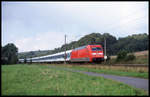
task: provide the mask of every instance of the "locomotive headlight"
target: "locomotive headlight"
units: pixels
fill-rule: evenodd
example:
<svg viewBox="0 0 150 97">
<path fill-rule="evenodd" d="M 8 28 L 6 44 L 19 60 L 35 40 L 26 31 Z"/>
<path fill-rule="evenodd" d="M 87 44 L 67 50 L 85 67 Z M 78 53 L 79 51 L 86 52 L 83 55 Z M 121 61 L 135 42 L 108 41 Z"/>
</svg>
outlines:
<svg viewBox="0 0 150 97">
<path fill-rule="evenodd" d="M 92 53 L 92 55 L 96 55 L 96 53 Z"/>
<path fill-rule="evenodd" d="M 104 53 L 99 53 L 97 54 L 102 55 Z"/>
</svg>

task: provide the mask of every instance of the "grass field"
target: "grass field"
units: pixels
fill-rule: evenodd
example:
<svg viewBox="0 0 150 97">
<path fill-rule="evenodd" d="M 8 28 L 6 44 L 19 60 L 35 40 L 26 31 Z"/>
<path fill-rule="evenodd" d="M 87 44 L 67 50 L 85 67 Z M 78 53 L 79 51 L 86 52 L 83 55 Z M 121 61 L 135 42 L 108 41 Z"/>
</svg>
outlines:
<svg viewBox="0 0 150 97">
<path fill-rule="evenodd" d="M 2 95 L 147 95 L 149 94 L 145 91 L 138 89 L 136 89 L 122 83 L 100 77 L 94 77 L 78 73 L 75 73 L 57 69 L 58 68 L 50 68 L 46 65 L 23 65 L 20 64 L 16 65 L 2 65 Z"/>
</svg>

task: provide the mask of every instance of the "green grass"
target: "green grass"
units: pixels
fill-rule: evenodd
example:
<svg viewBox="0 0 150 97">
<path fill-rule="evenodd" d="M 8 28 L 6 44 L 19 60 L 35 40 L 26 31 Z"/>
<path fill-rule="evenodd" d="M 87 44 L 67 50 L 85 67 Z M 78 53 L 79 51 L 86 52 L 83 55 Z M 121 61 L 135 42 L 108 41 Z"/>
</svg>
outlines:
<svg viewBox="0 0 150 97">
<path fill-rule="evenodd" d="M 96 77 L 90 76 L 83 74 L 77 73 L 61 70 L 57 68 L 50 68 L 49 66 L 45 65 L 21 65 L 17 64 L 19 65 L 2 65 L 2 95 L 148 95 L 148 93 L 147 92 L 140 89 L 136 89 L 122 83 L 101 77 Z"/>
</svg>

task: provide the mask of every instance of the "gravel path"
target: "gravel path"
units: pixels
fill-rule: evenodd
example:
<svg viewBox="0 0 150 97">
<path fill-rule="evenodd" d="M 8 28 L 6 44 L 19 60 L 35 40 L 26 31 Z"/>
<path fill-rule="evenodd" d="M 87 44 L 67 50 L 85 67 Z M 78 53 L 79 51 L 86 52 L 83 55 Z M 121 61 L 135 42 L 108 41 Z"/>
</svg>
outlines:
<svg viewBox="0 0 150 97">
<path fill-rule="evenodd" d="M 129 85 L 134 87 L 137 88 L 144 89 L 145 90 L 149 90 L 149 83 L 148 79 L 137 78 L 129 77 L 118 76 L 114 75 L 104 74 L 91 72 L 87 72 L 73 69 L 68 68 L 64 68 L 63 66 L 63 68 L 59 67 L 58 69 L 65 70 L 73 72 L 77 72 L 85 74 L 92 76 L 101 76 L 105 78 L 111 79 L 122 82 Z M 55 67 L 56 69 L 56 66 L 52 66 L 50 67 Z"/>
</svg>

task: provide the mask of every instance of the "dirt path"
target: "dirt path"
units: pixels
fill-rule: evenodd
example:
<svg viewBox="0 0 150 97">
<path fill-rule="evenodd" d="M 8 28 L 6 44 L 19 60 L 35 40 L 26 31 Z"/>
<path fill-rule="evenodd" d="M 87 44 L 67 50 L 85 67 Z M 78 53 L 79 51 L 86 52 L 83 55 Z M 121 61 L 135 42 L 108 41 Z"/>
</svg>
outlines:
<svg viewBox="0 0 150 97">
<path fill-rule="evenodd" d="M 56 68 L 57 68 L 61 70 L 65 70 L 73 72 L 77 72 L 85 74 L 92 76 L 102 76 L 102 77 L 114 80 L 125 83 L 126 84 L 127 84 L 136 88 L 144 89 L 145 90 L 149 90 L 149 84 L 148 79 L 136 78 L 131 77 L 127 77 L 112 75 L 99 73 L 89 72 L 82 71 L 68 68 L 63 68 L 65 67 L 61 68 L 63 67 L 51 66 L 49 67 Z"/>
</svg>

